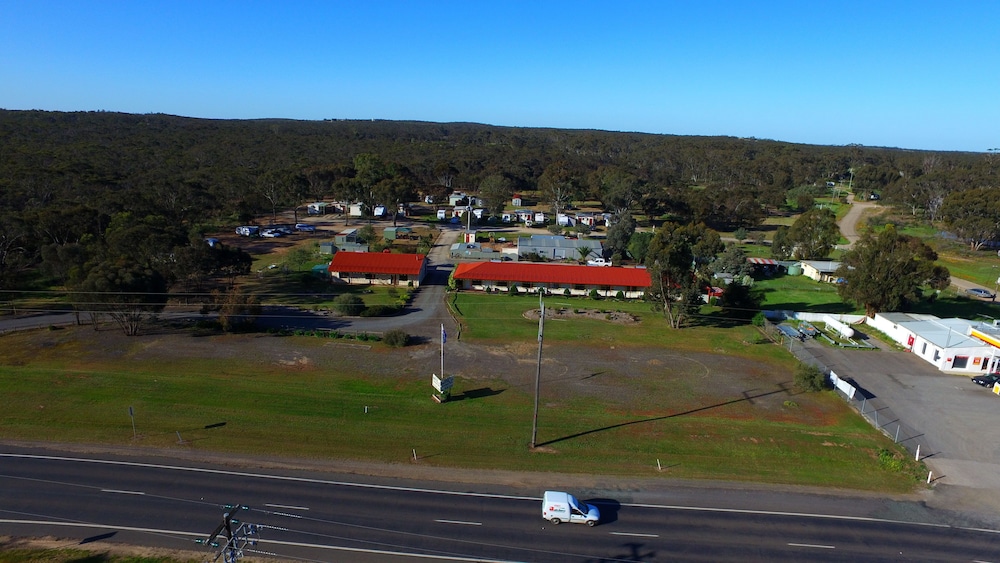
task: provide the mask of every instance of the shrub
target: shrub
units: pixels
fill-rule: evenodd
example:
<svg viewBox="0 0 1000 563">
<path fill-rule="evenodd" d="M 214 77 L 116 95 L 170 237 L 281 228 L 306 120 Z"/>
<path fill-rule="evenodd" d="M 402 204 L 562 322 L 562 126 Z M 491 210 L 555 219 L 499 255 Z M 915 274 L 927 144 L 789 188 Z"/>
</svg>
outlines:
<svg viewBox="0 0 1000 563">
<path fill-rule="evenodd" d="M 600 299 L 600 295 L 598 291 L 599 290 L 593 289 L 589 292 L 589 297 L 592 299 L 596 299 L 594 300 Z"/>
<path fill-rule="evenodd" d="M 393 329 L 385 333 L 383 337 L 383 342 L 389 346 L 394 348 L 405 347 L 409 342 L 409 336 L 405 331 L 398 329 Z"/>
<path fill-rule="evenodd" d="M 517 286 L 513 284 L 509 286 L 508 290 L 508 294 L 511 295 L 516 295 L 518 294 L 518 290 Z"/>
<path fill-rule="evenodd" d="M 746 229 L 741 227 L 734 230 L 733 236 L 736 240 L 742 243 L 744 241 L 748 238 L 748 233 Z"/>
<path fill-rule="evenodd" d="M 766 325 L 766 318 L 763 312 L 758 312 L 752 319 L 752 325 L 756 327 L 762 327 Z"/>
<path fill-rule="evenodd" d="M 819 391 L 829 388 L 829 383 L 825 373 L 818 368 L 814 366 L 806 364 L 800 364 L 796 371 L 794 378 L 795 385 L 801 389 L 808 392 Z"/>
<path fill-rule="evenodd" d="M 401 308 L 396 306 L 380 304 L 378 305 L 374 305 L 363 310 L 359 315 L 363 317 L 374 317 L 391 316 L 397 314 Z"/>
<path fill-rule="evenodd" d="M 571 291 L 569 288 L 565 288 L 563 295 L 567 297 L 571 296 Z"/>
<path fill-rule="evenodd" d="M 344 294 L 334 298 L 334 308 L 343 315 L 348 316 L 360 316 L 365 309 L 364 301 L 358 296 L 351 294 Z"/>
<path fill-rule="evenodd" d="M 625 295 L 623 291 L 619 290 L 616 294 L 615 298 L 619 300 L 623 300 L 625 299 Z"/>
</svg>

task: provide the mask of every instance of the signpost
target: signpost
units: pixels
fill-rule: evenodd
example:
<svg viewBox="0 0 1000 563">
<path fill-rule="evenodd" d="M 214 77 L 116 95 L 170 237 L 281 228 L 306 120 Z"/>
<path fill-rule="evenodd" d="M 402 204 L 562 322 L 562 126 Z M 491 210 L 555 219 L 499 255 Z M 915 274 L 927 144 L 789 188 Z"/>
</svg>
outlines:
<svg viewBox="0 0 1000 563">
<path fill-rule="evenodd" d="M 441 403 L 445 402 L 449 399 L 454 382 L 454 376 L 445 377 L 444 362 L 444 345 L 447 339 L 447 335 L 442 323 L 441 328 L 441 374 L 440 378 L 437 374 L 432 374 L 432 385 L 437 394 L 431 396 L 436 402 Z"/>
<path fill-rule="evenodd" d="M 134 410 L 132 406 L 129 406 L 128 409 L 129 417 L 130 415 L 133 431 L 133 436 L 134 440 L 137 437 L 134 416 Z"/>
</svg>

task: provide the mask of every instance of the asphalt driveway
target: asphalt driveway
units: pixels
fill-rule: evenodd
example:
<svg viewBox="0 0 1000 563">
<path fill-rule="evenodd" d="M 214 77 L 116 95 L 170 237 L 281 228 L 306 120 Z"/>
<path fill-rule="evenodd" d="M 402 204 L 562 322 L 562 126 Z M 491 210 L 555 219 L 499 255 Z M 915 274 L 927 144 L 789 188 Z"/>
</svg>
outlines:
<svg viewBox="0 0 1000 563">
<path fill-rule="evenodd" d="M 944 374 L 914 355 L 884 347 L 877 351 L 852 350 L 829 347 L 817 341 L 809 341 L 805 345 L 809 353 L 840 376 L 852 378 L 869 395 L 865 412 L 881 408 L 883 415 L 879 424 L 885 426 L 891 437 L 898 420 L 904 430 L 899 440 L 912 452 L 920 445 L 920 457 L 933 472 L 934 486 L 942 493 L 939 498 L 961 499 L 967 505 L 971 503 L 980 509 L 1000 510 L 1000 410 L 1000 397 L 973 383 L 968 376 Z"/>
</svg>

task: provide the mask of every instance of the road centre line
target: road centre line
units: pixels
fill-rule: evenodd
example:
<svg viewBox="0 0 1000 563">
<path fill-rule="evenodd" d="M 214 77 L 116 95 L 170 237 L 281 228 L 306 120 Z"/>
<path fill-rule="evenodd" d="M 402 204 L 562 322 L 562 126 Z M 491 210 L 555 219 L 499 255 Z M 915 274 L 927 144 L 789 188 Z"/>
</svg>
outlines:
<svg viewBox="0 0 1000 563">
<path fill-rule="evenodd" d="M 435 522 L 449 524 L 465 525 L 474 526 L 482 526 L 482 522 L 461 521 L 441 519 L 435 519 Z"/>
<path fill-rule="evenodd" d="M 835 546 L 827 545 L 810 544 L 794 543 L 789 542 L 787 545 L 795 547 L 802 547 L 824 549 L 835 549 Z"/>
<path fill-rule="evenodd" d="M 540 497 L 533 497 L 484 493 L 465 492 L 340 481 L 215 469 L 99 459 L 77 458 L 62 456 L 0 453 L 0 458 L 16 458 L 59 461 L 157 469 L 243 477 L 292 482 L 298 482 L 392 491 L 397 491 L 497 499 L 541 501 Z M 622 503 L 621 506 L 684 511 L 795 517 L 893 524 L 898 525 L 920 526 L 1000 534 L 1000 530 L 957 526 L 936 523 L 904 521 L 870 517 L 744 509 L 637 503 Z"/>
<path fill-rule="evenodd" d="M 610 532 L 610 535 L 626 536 L 635 537 L 658 538 L 660 535 L 656 534 L 636 533 L 620 532 Z"/>
<path fill-rule="evenodd" d="M 120 494 L 137 495 L 145 495 L 145 492 L 135 491 L 120 490 L 110 489 L 101 489 L 101 492 L 110 493 Z"/>
<path fill-rule="evenodd" d="M 264 506 L 272 508 L 276 508 L 290 510 L 299 510 L 306 511 L 311 510 L 307 507 L 293 506 L 287 505 L 275 504 L 271 504 L 265 503 Z"/>
</svg>

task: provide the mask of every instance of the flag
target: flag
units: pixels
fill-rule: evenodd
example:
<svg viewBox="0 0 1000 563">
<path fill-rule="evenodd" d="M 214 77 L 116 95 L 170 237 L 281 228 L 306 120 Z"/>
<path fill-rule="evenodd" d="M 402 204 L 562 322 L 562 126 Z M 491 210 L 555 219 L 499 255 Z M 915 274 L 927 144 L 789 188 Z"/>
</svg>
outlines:
<svg viewBox="0 0 1000 563">
<path fill-rule="evenodd" d="M 447 337 L 445 329 L 442 323 L 441 332 L 441 340 L 443 345 L 446 341 Z"/>
</svg>

